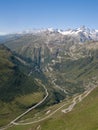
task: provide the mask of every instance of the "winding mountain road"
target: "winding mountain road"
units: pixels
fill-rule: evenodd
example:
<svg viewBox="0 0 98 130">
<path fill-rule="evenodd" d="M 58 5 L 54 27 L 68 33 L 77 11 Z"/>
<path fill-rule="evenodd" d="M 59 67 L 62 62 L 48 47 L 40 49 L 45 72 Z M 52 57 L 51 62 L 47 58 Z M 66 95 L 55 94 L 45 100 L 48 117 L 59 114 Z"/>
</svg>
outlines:
<svg viewBox="0 0 98 130">
<path fill-rule="evenodd" d="M 88 96 L 95 87 L 94 87 L 92 88 L 91 88 L 87 90 L 83 93 L 75 97 L 74 98 L 71 105 L 69 105 L 69 107 L 65 109 L 62 110 L 63 113 L 67 113 L 71 111 L 72 111 L 72 110 L 77 103 L 81 102 L 84 98 Z"/>
<path fill-rule="evenodd" d="M 49 94 L 45 86 L 41 84 L 43 87 L 45 91 L 46 95 L 39 103 L 30 108 L 25 112 L 23 113 L 12 121 L 11 120 L 11 124 L 15 124 L 15 122 L 25 115 L 29 112 L 34 109 L 45 101 Z"/>
<path fill-rule="evenodd" d="M 41 101 L 32 107 L 30 108 L 26 111 L 20 115 L 12 121 L 6 126 L 4 128 L 0 128 L 0 130 L 4 130 L 8 128 L 8 127 L 12 127 L 10 126 L 17 124 L 15 122 L 28 113 L 32 110 L 34 109 L 43 103 L 49 95 L 47 88 L 42 84 L 41 84 L 43 87 L 45 91 L 46 95 Z M 38 81 L 40 83 L 38 79 L 35 80 Z"/>
<path fill-rule="evenodd" d="M 53 115 L 58 111 L 60 110 L 62 111 L 60 112 L 67 113 L 73 110 L 74 106 L 78 103 L 80 102 L 91 93 L 93 89 L 94 89 L 98 86 L 95 86 L 91 88 L 90 88 L 83 93 L 79 95 L 74 97 L 70 105 L 65 109 L 61 110 L 61 109 L 68 104 L 68 102 L 64 104 L 48 115 L 41 119 L 40 119 L 30 122 L 25 123 L 25 121 L 23 124 L 24 119 L 22 122 L 15 122 L 19 120 L 17 119 L 19 119 L 32 110 L 38 106 L 45 101 L 48 96 L 49 95 L 47 90 L 45 86 L 43 84 L 44 90 L 45 88 L 46 95 L 43 100 L 42 100 L 37 104 L 29 109 L 25 112 L 12 121 L 5 127 L 1 129 L 0 130 L 4 130 L 8 128 L 8 127 L 12 127 L 14 125 L 26 125 L 31 124 L 38 123 L 44 120 L 45 120 Z"/>
<path fill-rule="evenodd" d="M 25 123 L 21 122 L 15 122 L 12 124 L 17 125 L 26 125 L 31 124 L 38 123 L 44 120 L 45 120 L 53 115 L 58 111 L 60 110 L 62 111 L 60 112 L 67 113 L 73 110 L 74 106 L 78 103 L 82 101 L 84 98 L 88 96 L 89 93 L 90 95 L 91 91 L 96 87 L 92 87 L 94 88 L 91 88 L 83 93 L 79 95 L 74 97 L 71 104 L 65 109 L 61 110 L 61 109 L 69 103 L 66 103 L 61 106 L 57 109 L 45 117 L 41 119 L 30 122 Z"/>
</svg>

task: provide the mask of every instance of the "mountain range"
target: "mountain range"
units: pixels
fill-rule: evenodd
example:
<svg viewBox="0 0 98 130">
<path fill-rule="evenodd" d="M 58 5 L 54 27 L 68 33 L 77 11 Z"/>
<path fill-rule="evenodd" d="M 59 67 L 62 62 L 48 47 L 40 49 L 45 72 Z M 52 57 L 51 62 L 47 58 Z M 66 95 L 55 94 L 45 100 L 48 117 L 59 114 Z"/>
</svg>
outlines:
<svg viewBox="0 0 98 130">
<path fill-rule="evenodd" d="M 64 31 L 64 30 L 55 29 L 51 28 L 41 30 L 31 31 L 27 31 L 23 33 L 29 34 L 32 33 L 30 34 L 34 33 L 32 34 L 37 33 L 38 34 L 39 32 L 39 34 L 44 32 L 45 34 L 45 32 L 48 33 L 58 33 L 65 36 L 71 36 L 72 38 L 76 38 L 77 36 L 77 40 L 80 42 L 84 42 L 90 40 L 94 40 L 94 41 L 98 40 L 98 30 L 93 30 L 95 29 L 90 30 L 90 29 L 84 26 L 82 26 L 82 27 L 74 29 L 69 29 Z"/>
<path fill-rule="evenodd" d="M 59 110 L 58 117 L 58 121 L 57 119 L 54 121 L 55 116 L 52 116 L 51 112 L 53 111 L 55 112 L 62 105 L 68 101 L 69 101 L 69 105 L 73 99 L 79 95 L 94 89 L 98 82 L 98 30 L 92 30 L 84 26 L 81 27 L 74 29 L 62 30 L 49 28 L 47 29 L 29 30 L 21 32 L 10 34 L 4 35 L 0 35 L 0 107 L 1 105 L 0 114 L 0 127 L 4 126 L 9 123 L 9 125 L 15 125 L 18 121 L 21 125 L 22 119 L 24 123 L 25 122 L 31 120 L 36 122 L 40 118 L 45 116 L 50 110 L 50 116 L 56 124 L 62 117 Z M 51 124 L 48 119 L 36 125 L 41 125 L 43 130 L 51 129 Z M 27 110 L 37 104 L 38 102 L 39 106 L 30 112 L 18 119 L 16 117 L 20 115 Z M 38 126 L 34 125 L 31 130 L 36 130 Z M 12 121 L 15 117 L 17 120 Z M 61 130 L 65 128 L 63 125 Z M 46 98 L 45 102 L 42 100 Z M 65 129 L 69 128 L 67 125 Z M 48 123 L 45 125 L 45 121 Z M 29 130 L 25 128 L 24 128 L 24 130 Z M 82 109 L 87 112 L 84 108 Z M 83 130 L 88 130 L 84 128 Z M 76 111 L 75 112 L 78 118 Z M 11 129 L 14 130 L 14 127 Z M 72 130 L 76 130 L 76 128 Z M 92 97 L 96 98 L 95 96 Z M 61 124 L 64 125 L 64 123 Z"/>
<path fill-rule="evenodd" d="M 66 36 L 70 36 L 74 38 L 78 37 L 77 38 L 79 42 L 84 42 L 88 40 L 94 40 L 94 41 L 98 40 L 98 30 L 92 29 L 90 29 L 84 26 L 79 27 L 81 28 L 71 29 L 64 30 L 58 29 L 49 28 L 45 29 L 32 29 L 19 32 L 10 34 L 0 33 L 0 38 L 1 40 L 4 36 L 4 39 L 6 34 L 7 36 L 5 37 L 13 37 L 11 36 L 16 37 L 20 35 L 30 34 L 34 34 L 39 35 L 43 33 L 48 33 L 46 34 L 51 33 L 58 34 L 56 33 Z"/>
</svg>

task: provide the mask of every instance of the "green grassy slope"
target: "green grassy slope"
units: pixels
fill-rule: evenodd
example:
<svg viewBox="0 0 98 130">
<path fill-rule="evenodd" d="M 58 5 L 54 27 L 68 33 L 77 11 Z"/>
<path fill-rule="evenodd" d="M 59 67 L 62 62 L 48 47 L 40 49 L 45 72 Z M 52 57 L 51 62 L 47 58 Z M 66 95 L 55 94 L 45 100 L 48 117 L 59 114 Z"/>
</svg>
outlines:
<svg viewBox="0 0 98 130">
<path fill-rule="evenodd" d="M 42 123 L 42 130 L 52 130 L 50 129 L 55 130 L 55 129 L 58 130 L 98 130 L 98 88 L 96 88 L 92 93 L 81 102 L 78 104 L 76 106 L 71 112 L 66 114 L 62 114 L 58 117 L 57 118 L 53 118 L 50 120 L 48 120 Z"/>
<path fill-rule="evenodd" d="M 44 93 L 43 87 L 42 87 L 35 81 L 33 77 L 28 76 L 24 70 L 25 70 L 25 65 L 23 68 L 23 66 L 15 57 L 9 49 L 2 45 L 0 45 L 0 126 L 2 126 L 6 124 L 16 117 L 18 115 L 30 107 L 38 102 L 42 99 L 43 99 Z"/>
<path fill-rule="evenodd" d="M 53 66 L 52 65 L 53 69 L 52 75 L 57 79 L 56 81 L 56 85 L 57 83 L 60 87 L 61 86 L 66 89 L 66 91 L 70 93 L 71 94 L 84 91 L 85 86 L 88 86 L 85 84 L 87 84 L 92 81 L 92 78 L 95 77 L 97 81 L 98 69 L 98 61 L 97 54 L 95 51 L 95 55 L 92 55 L 92 57 L 87 57 L 81 58 L 77 60 L 71 60 L 69 59 L 65 61 L 62 61 L 62 63 L 58 63 Z"/>
<path fill-rule="evenodd" d="M 23 126 L 12 126 L 14 127 L 7 129 L 10 130 L 36 130 L 39 125 L 40 125 L 41 130 L 98 130 L 98 88 L 97 88 L 91 92 L 83 101 L 76 105 L 72 111 L 66 114 L 65 114 L 60 111 L 59 111 L 54 115 L 50 118 L 46 120 L 36 124 L 34 124 Z"/>
<path fill-rule="evenodd" d="M 3 46 L 0 46 L 0 98 L 1 100 L 6 102 L 9 101 L 13 100 L 16 96 L 23 95 L 36 91 L 39 88 L 35 82 L 32 78 L 27 76 L 23 71 L 21 71 L 19 62 L 17 62 L 17 58 L 16 60 L 13 54 L 12 54 L 10 50 L 9 50 Z"/>
</svg>

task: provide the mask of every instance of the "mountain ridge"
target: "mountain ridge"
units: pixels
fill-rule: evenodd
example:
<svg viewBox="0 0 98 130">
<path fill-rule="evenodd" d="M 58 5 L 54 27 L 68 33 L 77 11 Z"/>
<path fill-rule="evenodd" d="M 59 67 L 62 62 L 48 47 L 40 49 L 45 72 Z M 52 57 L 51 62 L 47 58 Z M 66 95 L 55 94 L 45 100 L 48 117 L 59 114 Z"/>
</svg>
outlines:
<svg viewBox="0 0 98 130">
<path fill-rule="evenodd" d="M 42 83 L 46 86 L 49 93 L 49 97 L 46 99 L 45 103 L 41 104 L 38 109 L 34 110 L 34 111 L 38 112 L 46 107 L 47 108 L 50 106 L 55 106 L 53 105 L 58 104 L 63 101 L 63 99 L 67 100 L 67 98 L 71 97 L 77 94 L 81 94 L 82 93 L 90 87 L 93 88 L 93 87 L 92 83 L 98 81 L 98 43 L 96 39 L 93 40 L 90 35 L 91 35 L 91 31 L 88 29 L 84 27 L 81 28 L 73 30 L 68 30 L 66 31 L 71 33 L 67 35 L 63 35 L 56 30 L 50 29 L 40 32 L 36 33 L 14 34 L 1 37 L 5 39 L 1 39 L 1 43 L 5 46 L 9 48 L 9 52 L 11 50 L 13 56 L 13 60 L 10 59 L 12 63 L 16 64 L 20 69 L 22 73 L 23 73 L 21 77 L 20 71 L 15 71 L 17 72 L 16 76 L 18 76 L 18 80 L 14 76 L 13 82 L 10 82 L 10 86 L 8 83 L 7 89 L 12 86 L 14 86 L 13 89 L 9 89 L 12 91 L 12 90 L 17 87 L 12 84 L 16 81 L 15 85 L 20 84 L 22 79 L 22 88 L 23 92 L 28 90 L 28 84 L 32 82 L 35 78 L 40 79 Z M 24 108 L 25 107 L 22 101 L 24 101 L 23 98 L 27 100 L 29 98 L 30 98 L 32 102 L 32 96 L 31 94 L 26 96 L 24 94 L 24 96 L 20 93 L 21 98 L 18 97 L 18 103 L 19 101 L 20 106 Z M 6 84 L 3 89 L 2 95 L 5 90 Z M 8 53 L 6 51 L 5 56 L 8 56 Z M 33 87 L 29 84 L 29 88 Z M 26 81 L 27 83 L 27 84 L 23 85 Z M 22 90 L 20 86 L 19 91 Z M 0 56 L 3 60 L 2 55 L 0 55 Z M 31 78 L 29 82 L 28 78 Z M 93 31 L 93 35 L 94 33 L 96 31 Z M 2 48 L 1 50 L 1 54 L 2 54 Z M 31 106 L 26 105 L 28 106 L 26 108 Z M 10 94 L 10 90 L 9 93 L 7 94 Z M 40 95 L 39 93 L 36 94 Z M 2 64 L 1 67 L 3 66 Z M 17 88 L 19 87 L 18 85 Z M 15 93 L 16 95 L 16 90 Z"/>
<path fill-rule="evenodd" d="M 22 38 L 23 37 L 31 37 L 31 38 L 35 37 L 37 38 L 32 39 L 34 43 L 34 39 L 35 39 L 36 42 L 40 37 L 41 41 L 42 41 L 48 45 L 49 43 L 58 42 L 59 44 L 62 43 L 77 44 L 77 43 L 80 44 L 91 41 L 98 41 L 98 30 L 90 29 L 84 26 L 82 26 L 82 27 L 74 29 L 63 30 L 50 28 L 44 29 L 27 30 L 25 31 L 5 35 L 0 35 L 0 44 L 2 43 L 4 44 L 6 42 L 11 42 Z"/>
</svg>

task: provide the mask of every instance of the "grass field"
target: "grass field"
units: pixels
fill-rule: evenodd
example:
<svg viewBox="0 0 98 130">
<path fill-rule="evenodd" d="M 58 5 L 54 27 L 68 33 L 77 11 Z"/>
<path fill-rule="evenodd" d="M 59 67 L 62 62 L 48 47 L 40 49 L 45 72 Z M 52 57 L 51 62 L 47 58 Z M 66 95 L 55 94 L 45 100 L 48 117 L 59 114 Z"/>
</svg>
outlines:
<svg viewBox="0 0 98 130">
<path fill-rule="evenodd" d="M 42 98 L 43 100 L 44 93 L 42 92 L 35 92 L 35 93 L 27 95 L 21 96 L 16 98 L 15 101 L 22 105 L 24 105 L 26 107 L 30 106 L 37 103 L 41 101 Z"/>
<path fill-rule="evenodd" d="M 50 118 L 36 124 L 29 125 L 23 126 L 12 126 L 14 127 L 7 129 L 10 130 L 36 130 L 39 125 L 41 129 L 42 130 L 98 130 L 98 88 L 97 88 L 91 92 L 82 102 L 78 103 L 72 111 L 66 114 L 65 114 L 60 111 L 59 111 L 52 116 Z"/>
</svg>

